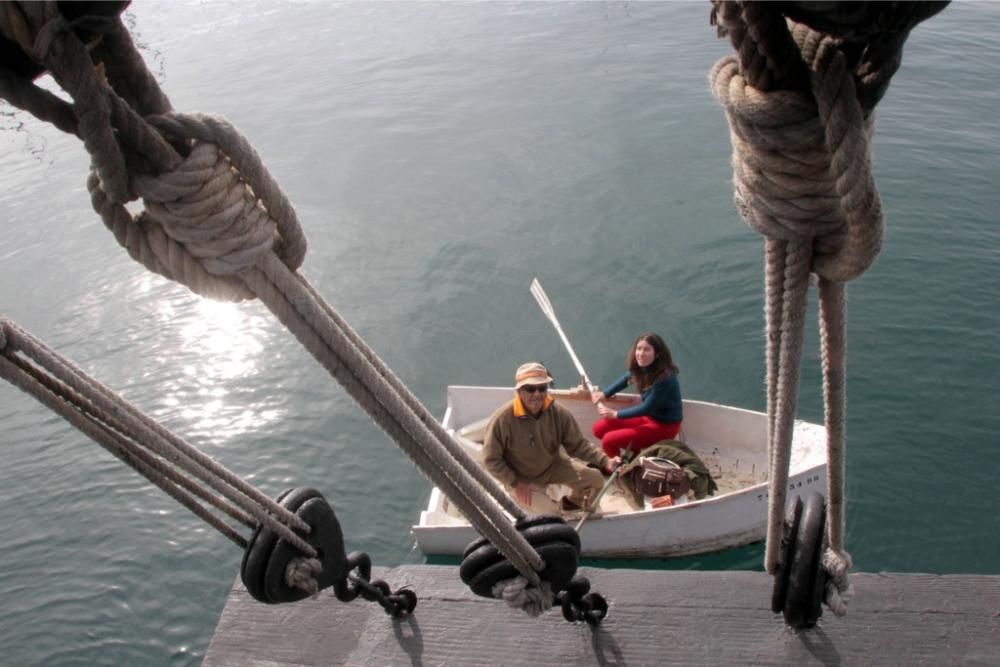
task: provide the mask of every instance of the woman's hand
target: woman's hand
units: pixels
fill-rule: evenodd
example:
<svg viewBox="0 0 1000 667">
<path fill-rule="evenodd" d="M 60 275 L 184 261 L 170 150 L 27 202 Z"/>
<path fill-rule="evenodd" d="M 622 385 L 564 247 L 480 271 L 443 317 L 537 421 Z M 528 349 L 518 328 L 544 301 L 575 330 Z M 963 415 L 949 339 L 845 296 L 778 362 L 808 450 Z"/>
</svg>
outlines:
<svg viewBox="0 0 1000 667">
<path fill-rule="evenodd" d="M 617 418 L 618 412 L 609 408 L 605 405 L 602 404 L 598 406 L 598 411 L 601 417 L 613 419 Z"/>
<path fill-rule="evenodd" d="M 606 400 L 606 396 L 602 391 L 598 390 L 591 393 L 592 402 L 596 404 Z"/>
</svg>

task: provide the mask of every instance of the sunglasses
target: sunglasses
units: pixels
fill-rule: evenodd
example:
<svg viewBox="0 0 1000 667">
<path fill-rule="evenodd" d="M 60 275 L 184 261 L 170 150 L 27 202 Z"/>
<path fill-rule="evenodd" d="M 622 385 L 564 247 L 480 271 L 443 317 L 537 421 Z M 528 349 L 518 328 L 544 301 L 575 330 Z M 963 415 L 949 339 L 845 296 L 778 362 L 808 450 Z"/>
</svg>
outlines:
<svg viewBox="0 0 1000 667">
<path fill-rule="evenodd" d="M 525 385 L 519 389 L 529 394 L 540 393 L 546 393 L 548 390 L 548 385 Z"/>
</svg>

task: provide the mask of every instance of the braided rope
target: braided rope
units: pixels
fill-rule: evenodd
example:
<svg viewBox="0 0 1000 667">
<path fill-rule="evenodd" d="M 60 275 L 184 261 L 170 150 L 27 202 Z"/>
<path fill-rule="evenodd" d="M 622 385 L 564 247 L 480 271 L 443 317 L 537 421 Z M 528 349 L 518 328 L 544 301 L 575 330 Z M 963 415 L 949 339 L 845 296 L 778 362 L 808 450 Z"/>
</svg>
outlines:
<svg viewBox="0 0 1000 667">
<path fill-rule="evenodd" d="M 309 525 L 206 455 L 165 429 L 119 395 L 86 374 L 6 318 L 0 316 L 4 345 L 0 350 L 0 375 L 30 394 L 169 493 L 203 519 L 207 513 L 185 489 L 216 506 L 246 525 L 254 525 L 249 514 L 310 555 L 316 555 L 312 548 L 287 527 L 309 532 Z M 244 512 L 239 512 L 216 497 L 195 488 L 195 480 L 200 480 Z M 245 548 L 247 542 L 230 530 L 219 531 Z M 177 473 L 178 468 L 191 476 L 187 479 Z M 218 529 L 220 524 L 213 520 L 212 525 Z"/>
<path fill-rule="evenodd" d="M 765 569 L 772 574 L 777 570 L 798 389 L 809 275 L 818 275 L 828 464 L 827 519 L 828 547 L 822 561 L 831 579 L 825 599 L 837 615 L 844 615 L 851 588 L 846 577 L 852 560 L 843 547 L 845 519 L 846 282 L 862 274 L 878 255 L 883 237 L 883 214 L 871 167 L 871 141 L 874 129 L 874 108 L 900 64 L 902 44 L 915 24 L 939 11 L 946 3 L 887 3 L 876 7 L 871 3 L 782 3 L 780 7 L 763 3 L 713 0 L 712 23 L 731 40 L 738 56 L 721 59 L 709 74 L 712 90 L 725 109 L 732 135 L 735 204 L 744 221 L 767 238 L 765 253 L 769 499 Z"/>
<path fill-rule="evenodd" d="M 77 119 L 74 113 L 72 106 L 54 94 L 0 68 L 0 96 L 14 106 L 25 110 L 29 110 L 42 121 L 50 123 L 59 129 L 70 134 L 77 134 Z"/>
<path fill-rule="evenodd" d="M 257 296 L 296 337 L 300 342 L 416 464 L 427 477 L 441 489 L 480 532 L 498 547 L 524 575 L 534 579 L 545 564 L 486 494 L 483 486 L 469 482 L 466 473 L 469 466 L 478 466 L 463 450 L 457 450 L 462 458 L 453 458 L 423 421 L 408 407 L 400 395 L 324 312 L 324 308 L 313 300 L 309 291 L 295 286 L 303 278 L 292 274 L 276 259 L 269 258 L 261 267 L 246 271 L 244 277 Z"/>
<path fill-rule="evenodd" d="M 833 484 L 833 480 L 846 480 L 845 448 L 841 445 L 845 440 L 845 421 L 846 365 L 846 286 L 842 283 L 820 279 L 819 283 L 820 301 L 820 318 L 825 406 L 825 423 L 828 436 L 828 486 L 827 495 L 828 521 L 827 530 L 829 549 L 835 552 L 843 552 L 845 524 L 844 483 Z"/>
</svg>

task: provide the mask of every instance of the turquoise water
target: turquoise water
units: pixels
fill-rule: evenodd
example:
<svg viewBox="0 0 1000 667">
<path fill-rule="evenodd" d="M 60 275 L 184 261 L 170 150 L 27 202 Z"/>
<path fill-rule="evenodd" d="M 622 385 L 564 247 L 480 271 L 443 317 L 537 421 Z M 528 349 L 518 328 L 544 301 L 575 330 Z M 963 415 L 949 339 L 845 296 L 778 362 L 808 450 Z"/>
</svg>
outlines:
<svg viewBox="0 0 1000 667">
<path fill-rule="evenodd" d="M 311 246 L 302 272 L 369 342 L 434 414 L 443 413 L 446 384 L 505 384 L 526 356 L 547 362 L 560 385 L 575 384 L 573 365 L 527 290 L 532 277 L 539 276 L 589 373 L 602 382 L 614 377 L 636 332 L 655 329 L 672 345 L 686 397 L 763 408 L 762 240 L 741 222 L 733 208 L 728 127 L 706 84 L 709 70 L 731 48 L 707 25 L 708 3 L 401 3 L 317 4 L 136 2 L 127 17 L 136 40 L 177 110 L 224 114 L 246 134 L 295 203 Z M 874 267 L 849 287 L 848 546 L 858 570 L 1000 574 L 995 475 L 1000 277 L 999 62 L 998 6 L 959 2 L 916 30 L 878 114 L 875 169 L 887 217 L 887 241 Z M 430 490 L 421 475 L 259 304 L 221 305 L 204 301 L 132 263 L 90 209 L 84 185 L 87 159 L 79 142 L 0 106 L 0 204 L 7 233 L 0 237 L 0 310 L 193 443 L 273 496 L 290 486 L 315 485 L 335 505 L 349 548 L 366 550 L 380 566 L 424 562 L 408 532 Z M 2 437 L 0 579 L 0 644 L 10 665 L 198 664 L 241 563 L 239 550 L 34 401 L 6 384 L 0 387 Z M 812 317 L 802 377 L 800 418 L 822 420 L 818 341 Z M 759 568 L 763 549 L 758 545 L 724 554 L 640 565 L 648 567 Z"/>
</svg>

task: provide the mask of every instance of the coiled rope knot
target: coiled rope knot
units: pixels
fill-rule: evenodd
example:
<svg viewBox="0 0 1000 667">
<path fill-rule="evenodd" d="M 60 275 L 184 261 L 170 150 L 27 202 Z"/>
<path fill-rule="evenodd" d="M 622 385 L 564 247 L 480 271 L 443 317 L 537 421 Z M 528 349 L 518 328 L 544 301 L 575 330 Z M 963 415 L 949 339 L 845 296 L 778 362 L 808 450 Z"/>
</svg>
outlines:
<svg viewBox="0 0 1000 667">
<path fill-rule="evenodd" d="M 241 300 L 256 296 L 239 274 L 261 263 L 272 251 L 292 272 L 302 264 L 306 243 L 292 206 L 253 148 L 226 120 L 205 115 L 173 113 L 168 99 L 146 67 L 118 15 L 127 3 L 8 2 L 0 5 L 0 35 L 18 46 L 0 66 L 0 93 L 11 102 L 81 138 L 92 162 L 88 185 L 93 207 L 132 257 L 151 270 L 182 283 L 198 294 L 218 299 Z M 70 103 L 32 84 L 33 78 L 48 70 L 71 99 Z M 142 196 L 146 209 L 134 217 L 124 206 Z"/>
<path fill-rule="evenodd" d="M 519 576 L 498 582 L 492 588 L 492 594 L 494 598 L 501 599 L 510 607 L 521 610 L 533 617 L 539 616 L 553 606 L 554 598 L 552 588 L 548 581 L 542 580 L 539 586 L 533 586 L 524 576 Z"/>
<path fill-rule="evenodd" d="M 189 155 L 175 171 L 155 177 L 141 176 L 135 180 L 136 190 L 143 199 L 146 214 L 162 227 L 169 238 L 185 247 L 191 255 L 199 260 L 207 272 L 214 275 L 229 275 L 255 263 L 262 255 L 270 251 L 274 243 L 277 225 L 227 158 L 215 145 L 197 142 Z"/>
<path fill-rule="evenodd" d="M 846 615 L 848 602 L 853 595 L 853 589 L 848 580 L 848 572 L 852 564 L 852 559 L 846 551 L 839 551 L 827 548 L 822 555 L 822 565 L 828 576 L 825 592 L 824 601 L 837 617 L 842 617 Z"/>
<path fill-rule="evenodd" d="M 723 58 L 713 67 L 709 78 L 714 94 L 726 110 L 731 132 L 736 207 L 750 227 L 774 240 L 812 240 L 811 271 L 829 280 L 846 281 L 859 276 L 875 260 L 883 240 L 883 218 L 880 200 L 871 171 L 871 144 L 874 116 L 864 113 L 855 93 L 855 82 L 836 40 L 794 23 L 792 35 L 808 71 L 808 86 L 798 90 L 758 90 L 745 78 L 736 57 Z"/>
<path fill-rule="evenodd" d="M 298 558 L 291 561 L 286 568 L 285 575 L 285 583 L 290 587 L 297 588 L 305 592 L 311 597 L 317 597 L 320 589 L 317 579 L 322 570 L 322 562 L 316 558 Z"/>
<path fill-rule="evenodd" d="M 305 240 L 293 208 L 245 138 L 225 120 L 211 116 L 173 113 L 149 117 L 145 120 L 165 135 L 172 143 L 190 146 L 190 151 L 174 170 L 156 175 L 135 175 L 132 184 L 137 195 L 143 198 L 144 210 L 134 217 L 104 193 L 98 175 L 92 171 L 88 184 L 94 208 L 133 258 L 151 270 L 182 283 L 198 294 L 226 300 L 241 300 L 255 296 L 237 276 L 242 271 L 253 266 L 272 251 L 293 271 L 301 264 L 305 254 Z"/>
<path fill-rule="evenodd" d="M 874 130 L 872 95 L 865 80 L 857 81 L 870 63 L 849 63 L 843 38 L 831 36 L 784 17 L 771 7 L 749 3 L 718 2 L 713 17 L 721 34 L 730 34 L 740 56 L 721 59 L 708 77 L 714 94 L 726 110 L 733 147 L 733 165 L 736 207 L 748 225 L 773 240 L 806 242 L 812 253 L 809 270 L 823 278 L 843 282 L 863 274 L 881 250 L 884 226 L 881 204 L 871 169 L 871 140 Z"/>
</svg>

